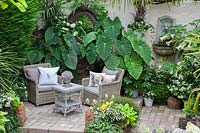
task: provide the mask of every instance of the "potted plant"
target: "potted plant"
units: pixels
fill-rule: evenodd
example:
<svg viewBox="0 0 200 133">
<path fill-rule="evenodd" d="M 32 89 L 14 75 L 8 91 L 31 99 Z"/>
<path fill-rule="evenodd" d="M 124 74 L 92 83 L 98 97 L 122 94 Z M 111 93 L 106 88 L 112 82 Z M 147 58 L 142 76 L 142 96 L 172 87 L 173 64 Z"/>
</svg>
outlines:
<svg viewBox="0 0 200 133">
<path fill-rule="evenodd" d="M 138 80 L 135 80 L 133 77 L 128 74 L 124 77 L 124 80 L 123 78 L 124 84 L 125 94 L 130 97 L 135 98 L 139 97 L 138 96 L 138 90 L 141 89 L 142 85 L 141 87 L 142 83 Z"/>
<path fill-rule="evenodd" d="M 179 25 L 174 25 L 176 26 L 172 26 L 167 29 L 166 30 L 163 35 L 161 35 L 159 39 L 159 43 L 157 44 L 153 44 L 153 49 L 156 54 L 160 56 L 171 56 L 175 54 L 176 52 L 176 47 L 177 47 L 183 42 L 185 37 L 186 37 L 186 29 L 185 27 L 187 26 Z"/>
<path fill-rule="evenodd" d="M 151 90 L 149 91 L 145 91 L 144 94 L 144 103 L 146 107 L 150 107 L 154 104 L 153 103 L 155 97 L 155 93 Z"/>
</svg>

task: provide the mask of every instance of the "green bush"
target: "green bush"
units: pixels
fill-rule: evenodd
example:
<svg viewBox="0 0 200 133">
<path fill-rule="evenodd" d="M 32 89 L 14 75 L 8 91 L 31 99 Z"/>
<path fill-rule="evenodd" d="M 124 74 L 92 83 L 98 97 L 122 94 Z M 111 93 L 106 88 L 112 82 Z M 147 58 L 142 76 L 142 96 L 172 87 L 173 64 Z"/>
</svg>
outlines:
<svg viewBox="0 0 200 133">
<path fill-rule="evenodd" d="M 6 133 L 20 133 L 18 129 L 18 128 L 20 125 L 19 126 L 19 121 L 16 115 L 15 111 L 11 110 L 9 110 L 7 115 L 6 116 L 7 120 L 8 118 L 8 123 L 7 121 L 5 125 L 6 131 Z"/>
<path fill-rule="evenodd" d="M 130 107 L 133 107 L 133 110 L 139 114 L 141 110 L 139 106 L 139 105 L 136 104 L 133 99 L 126 97 L 116 97 L 116 99 L 115 97 L 113 101 L 116 103 L 124 105 L 128 103 Z"/>
<path fill-rule="evenodd" d="M 123 133 L 123 132 L 122 128 L 115 124 L 109 123 L 111 122 L 104 121 L 100 119 L 94 119 L 93 121 L 86 126 L 85 131 L 87 133 Z"/>
</svg>

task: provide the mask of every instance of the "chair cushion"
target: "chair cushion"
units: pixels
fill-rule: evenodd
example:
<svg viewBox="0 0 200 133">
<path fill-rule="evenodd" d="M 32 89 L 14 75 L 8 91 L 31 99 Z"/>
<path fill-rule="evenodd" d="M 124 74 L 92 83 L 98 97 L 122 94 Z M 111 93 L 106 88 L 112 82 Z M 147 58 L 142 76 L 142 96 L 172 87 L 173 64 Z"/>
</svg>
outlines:
<svg viewBox="0 0 200 133">
<path fill-rule="evenodd" d="M 116 80 L 116 75 L 102 75 L 102 83 L 110 83 Z"/>
<path fill-rule="evenodd" d="M 39 80 L 39 85 L 57 85 L 58 83 L 58 77 L 57 73 L 59 69 L 59 67 L 52 68 L 48 68 L 38 67 L 40 73 Z"/>
<path fill-rule="evenodd" d="M 104 67 L 102 71 L 102 73 L 105 73 L 107 75 L 116 75 L 117 76 L 119 72 L 119 71 L 116 70 L 116 71 L 111 70 L 105 67 Z"/>
<path fill-rule="evenodd" d="M 38 81 L 39 77 L 39 72 L 38 68 L 28 68 L 30 69 L 26 69 L 26 71 L 25 71 L 29 77 L 31 79 L 35 81 Z"/>
<path fill-rule="evenodd" d="M 38 88 L 39 92 L 53 91 L 57 86 L 60 86 L 58 85 L 38 85 Z"/>
<path fill-rule="evenodd" d="M 100 83 L 101 85 L 102 79 L 102 75 L 105 75 L 105 73 L 98 73 L 90 71 L 90 74 L 89 85 L 87 86 L 92 87 L 97 87 Z"/>
<path fill-rule="evenodd" d="M 99 94 L 99 87 L 84 87 L 84 91 L 86 91 L 87 92 L 98 96 Z"/>
</svg>

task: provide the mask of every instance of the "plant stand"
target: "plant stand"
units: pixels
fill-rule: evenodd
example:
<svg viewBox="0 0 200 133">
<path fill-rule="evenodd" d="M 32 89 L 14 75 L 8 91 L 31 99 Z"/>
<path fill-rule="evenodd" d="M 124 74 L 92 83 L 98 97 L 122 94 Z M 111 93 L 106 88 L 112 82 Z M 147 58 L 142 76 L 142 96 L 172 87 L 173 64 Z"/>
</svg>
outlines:
<svg viewBox="0 0 200 133">
<path fill-rule="evenodd" d="M 71 87 L 67 87 L 66 89 L 66 87 L 58 88 L 56 89 L 55 100 L 55 108 L 54 106 L 53 111 L 54 113 L 57 109 L 57 111 L 62 111 L 60 112 L 64 113 L 64 117 L 66 117 L 66 114 L 72 111 L 77 110 L 77 109 L 82 111 L 82 104 L 81 99 L 83 86 L 75 84 L 73 84 L 71 83 L 72 86 Z M 78 97 L 78 100 L 74 98 L 77 97 Z"/>
</svg>

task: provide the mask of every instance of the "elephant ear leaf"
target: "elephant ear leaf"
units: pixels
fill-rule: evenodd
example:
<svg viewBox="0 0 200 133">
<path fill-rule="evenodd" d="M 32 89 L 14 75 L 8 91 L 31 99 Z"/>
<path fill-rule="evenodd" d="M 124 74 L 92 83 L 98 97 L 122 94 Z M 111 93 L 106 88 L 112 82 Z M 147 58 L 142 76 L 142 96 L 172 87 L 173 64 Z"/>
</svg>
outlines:
<svg viewBox="0 0 200 133">
<path fill-rule="evenodd" d="M 104 35 L 100 35 L 98 38 L 96 45 L 97 45 L 97 52 L 104 62 L 110 55 L 112 50 L 112 46 L 111 39 L 108 37 Z"/>
<path fill-rule="evenodd" d="M 45 58 L 45 62 L 48 63 L 50 63 L 52 67 L 56 67 L 59 66 L 59 62 L 58 61 L 55 57 L 51 55 L 47 55 Z"/>
<path fill-rule="evenodd" d="M 134 79 L 138 80 L 142 73 L 143 69 L 142 61 L 139 57 L 135 56 L 130 56 L 132 57 L 128 56 L 125 56 L 125 57 L 124 61 L 125 59 L 125 64 L 127 69 L 129 73 Z"/>
<path fill-rule="evenodd" d="M 33 50 L 29 52 L 28 55 L 29 62 L 32 64 L 36 63 L 42 60 L 44 56 L 44 55 L 43 51 L 35 50 Z"/>
<path fill-rule="evenodd" d="M 97 39 L 97 33 L 95 32 L 90 32 L 90 33 L 85 35 L 83 38 L 83 45 L 86 47 L 88 44 Z"/>
<path fill-rule="evenodd" d="M 78 45 L 76 40 L 72 34 L 68 33 L 63 35 L 65 41 L 69 48 L 75 51 L 78 56 L 80 52 L 79 48 L 79 45 Z"/>
<path fill-rule="evenodd" d="M 103 24 L 104 31 L 108 37 L 109 36 L 112 40 L 112 43 L 116 40 L 120 33 L 120 31 L 122 27 L 120 19 L 117 17 L 112 21 L 109 17 L 107 17 Z"/>
<path fill-rule="evenodd" d="M 139 54 L 142 59 L 148 64 L 150 63 L 151 59 L 151 51 L 149 46 L 148 45 L 143 39 L 136 36 L 131 29 L 127 29 L 129 30 L 126 32 L 124 31 L 122 32 L 123 36 L 127 38 L 131 43 L 132 47 L 136 52 L 138 54 Z"/>
<path fill-rule="evenodd" d="M 73 50 L 69 49 L 68 50 L 64 49 L 62 52 L 63 59 L 65 66 L 73 70 L 75 70 L 77 65 L 77 55 Z"/>
<path fill-rule="evenodd" d="M 111 54 L 107 60 L 105 62 L 106 67 L 112 70 L 114 70 L 119 66 L 120 62 L 120 58 L 117 56 L 113 54 Z"/>
<path fill-rule="evenodd" d="M 130 41 L 125 38 L 121 38 L 123 39 L 121 41 L 117 41 L 115 44 L 115 46 L 118 52 L 121 56 L 129 55 L 129 57 L 132 51 L 132 47 L 130 43 Z"/>
<path fill-rule="evenodd" d="M 92 43 L 87 49 L 87 51 L 86 56 L 89 63 L 89 64 L 93 64 L 96 60 L 97 55 L 96 52 L 96 48 L 94 44 Z"/>
<path fill-rule="evenodd" d="M 60 39 L 59 40 L 60 29 L 55 27 L 50 27 L 46 30 L 45 35 L 45 41 L 47 44 L 48 45 L 53 45 L 54 43 L 54 45 L 59 43 Z"/>
<path fill-rule="evenodd" d="M 57 44 L 59 45 L 54 45 L 50 46 L 50 50 L 52 54 L 57 60 L 61 61 L 62 55 L 62 51 L 65 47 L 64 48 L 63 44 Z"/>
</svg>

